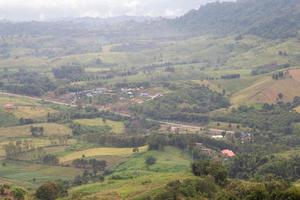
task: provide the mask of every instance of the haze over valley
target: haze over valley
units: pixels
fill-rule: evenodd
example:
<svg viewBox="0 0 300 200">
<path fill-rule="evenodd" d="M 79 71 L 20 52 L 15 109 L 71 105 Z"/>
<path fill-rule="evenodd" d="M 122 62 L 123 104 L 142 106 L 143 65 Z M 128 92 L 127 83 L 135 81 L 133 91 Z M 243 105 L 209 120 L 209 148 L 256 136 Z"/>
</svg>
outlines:
<svg viewBox="0 0 300 200">
<path fill-rule="evenodd" d="M 0 199 L 79 200 L 99 199 L 104 200 L 194 200 L 198 199 L 227 200 L 300 200 L 300 161 L 299 157 L 300 135 L 300 0 L 271 0 L 197 1 L 192 0 L 160 1 L 152 0 L 90 1 L 4 1 L 0 1 L 0 187 Z"/>
</svg>

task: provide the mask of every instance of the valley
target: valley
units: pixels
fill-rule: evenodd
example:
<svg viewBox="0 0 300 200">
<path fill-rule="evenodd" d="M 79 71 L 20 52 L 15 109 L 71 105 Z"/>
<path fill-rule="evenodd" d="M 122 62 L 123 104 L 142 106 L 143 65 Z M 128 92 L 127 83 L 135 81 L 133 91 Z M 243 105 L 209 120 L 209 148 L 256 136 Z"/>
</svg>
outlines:
<svg viewBox="0 0 300 200">
<path fill-rule="evenodd" d="M 300 88 L 300 68 L 299 1 L 278 0 L 274 3 L 269 0 L 240 0 L 236 2 L 210 3 L 175 19 L 156 19 L 113 22 L 91 18 L 52 21 L 12 22 L 0 21 L 0 199 L 25 200 L 35 199 L 40 200 L 89 200 L 93 199 L 108 200 L 194 200 L 198 199 L 227 200 L 295 200 L 300 198 Z M 279 15 L 270 14 L 276 11 Z M 204 20 L 203 16 L 211 17 Z"/>
</svg>

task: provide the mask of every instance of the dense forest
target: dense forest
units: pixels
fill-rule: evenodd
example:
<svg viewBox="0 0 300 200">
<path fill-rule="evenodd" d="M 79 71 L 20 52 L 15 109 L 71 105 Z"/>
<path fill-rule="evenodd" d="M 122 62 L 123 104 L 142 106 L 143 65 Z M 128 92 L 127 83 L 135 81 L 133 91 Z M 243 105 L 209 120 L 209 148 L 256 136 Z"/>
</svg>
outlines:
<svg viewBox="0 0 300 200">
<path fill-rule="evenodd" d="M 208 122 L 208 116 L 204 114 L 206 114 L 210 111 L 229 106 L 229 102 L 222 94 L 215 92 L 211 90 L 206 86 L 200 86 L 195 84 L 179 85 L 174 92 L 172 91 L 159 99 L 147 102 L 142 106 L 136 106 L 131 109 L 136 112 L 155 119 L 159 119 L 179 121 L 193 122 L 197 121 L 205 124 Z"/>
</svg>

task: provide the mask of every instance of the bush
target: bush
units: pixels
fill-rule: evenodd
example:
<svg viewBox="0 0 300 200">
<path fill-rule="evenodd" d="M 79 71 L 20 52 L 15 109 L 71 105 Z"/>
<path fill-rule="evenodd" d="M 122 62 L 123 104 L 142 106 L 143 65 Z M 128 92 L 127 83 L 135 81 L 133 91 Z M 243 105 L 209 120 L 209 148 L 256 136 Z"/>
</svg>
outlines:
<svg viewBox="0 0 300 200">
<path fill-rule="evenodd" d="M 64 191 L 63 190 L 62 186 L 56 183 L 51 182 L 47 182 L 38 188 L 35 195 L 37 199 L 42 200 L 54 200 L 58 198 L 59 197 L 63 196 Z"/>
<path fill-rule="evenodd" d="M 217 184 L 222 185 L 226 182 L 227 176 L 228 175 L 227 170 L 221 163 L 208 161 L 197 161 L 193 163 L 192 164 L 192 171 L 194 175 L 199 176 L 205 176 L 209 175 L 213 176 Z"/>
<path fill-rule="evenodd" d="M 12 191 L 13 196 L 15 200 L 23 200 L 25 199 L 26 191 L 24 189 L 20 188 L 14 188 Z"/>
<path fill-rule="evenodd" d="M 145 164 L 148 166 L 154 165 L 155 164 L 157 159 L 153 156 L 150 156 L 145 159 Z"/>
</svg>

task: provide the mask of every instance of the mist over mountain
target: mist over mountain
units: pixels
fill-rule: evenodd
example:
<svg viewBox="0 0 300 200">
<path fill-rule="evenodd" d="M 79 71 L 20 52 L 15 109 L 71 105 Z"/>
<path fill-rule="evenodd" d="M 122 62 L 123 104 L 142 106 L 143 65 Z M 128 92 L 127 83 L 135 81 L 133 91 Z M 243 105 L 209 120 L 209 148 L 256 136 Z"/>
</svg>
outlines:
<svg viewBox="0 0 300 200">
<path fill-rule="evenodd" d="M 0 35 L 11 34 L 45 34 L 64 35 L 68 34 L 75 35 L 80 35 L 84 34 L 89 35 L 113 36 L 121 38 L 126 37 L 159 37 L 182 36 L 194 36 L 207 34 L 218 35 L 243 34 L 250 34 L 273 39 L 292 37 L 296 36 L 300 26 L 300 2 L 297 0 L 240 0 L 236 2 L 222 2 L 210 3 L 201 7 L 197 10 L 193 10 L 182 16 L 174 19 L 126 16 L 103 19 L 99 18 L 88 18 L 68 19 L 56 21 L 44 22 L 26 22 L 12 23 L 5 20 L 0 23 Z"/>
</svg>

